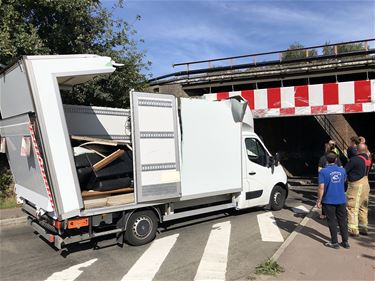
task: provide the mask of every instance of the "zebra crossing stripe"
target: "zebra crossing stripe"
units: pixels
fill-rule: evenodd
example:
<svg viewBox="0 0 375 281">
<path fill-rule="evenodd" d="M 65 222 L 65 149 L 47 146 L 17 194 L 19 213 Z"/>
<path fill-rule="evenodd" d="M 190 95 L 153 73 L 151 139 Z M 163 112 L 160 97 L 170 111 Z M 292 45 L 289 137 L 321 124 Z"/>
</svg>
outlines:
<svg viewBox="0 0 375 281">
<path fill-rule="evenodd" d="M 272 213 L 273 212 L 268 212 L 261 214 L 257 215 L 257 218 L 261 236 L 262 240 L 262 241 L 273 242 L 283 242 L 284 240 L 279 229 L 277 225 L 274 217 Z"/>
<path fill-rule="evenodd" d="M 194 280 L 225 280 L 226 270 L 227 266 L 228 252 L 230 238 L 231 228 L 231 223 L 228 221 L 224 222 L 213 225 L 213 229 L 212 229 L 201 260 Z"/>
<path fill-rule="evenodd" d="M 154 241 L 151 245 L 137 261 L 121 280 L 123 281 L 128 280 L 152 280 L 158 271 L 171 249 L 174 245 L 179 235 L 178 233 L 174 235 L 168 236 Z"/>
<path fill-rule="evenodd" d="M 90 266 L 95 262 L 97 261 L 97 258 L 95 258 L 83 263 L 72 266 L 62 271 L 54 273 L 45 280 L 48 281 L 72 281 L 79 277 L 83 271 L 81 268 L 85 268 Z"/>
</svg>

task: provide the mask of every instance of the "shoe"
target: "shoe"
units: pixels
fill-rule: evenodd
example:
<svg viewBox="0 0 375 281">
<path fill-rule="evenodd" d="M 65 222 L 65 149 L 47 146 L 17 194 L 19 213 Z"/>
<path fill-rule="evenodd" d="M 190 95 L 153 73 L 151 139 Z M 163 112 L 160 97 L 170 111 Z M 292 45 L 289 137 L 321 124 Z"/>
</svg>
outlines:
<svg viewBox="0 0 375 281">
<path fill-rule="evenodd" d="M 350 247 L 349 243 L 347 241 L 345 242 L 340 243 L 341 246 L 346 249 L 349 249 Z"/>
<path fill-rule="evenodd" d="M 366 231 L 359 231 L 359 234 L 364 236 L 368 236 L 368 232 Z"/>
<path fill-rule="evenodd" d="M 338 243 L 326 242 L 324 245 L 327 247 L 334 248 L 335 249 L 339 249 L 340 247 Z"/>
<path fill-rule="evenodd" d="M 354 237 L 358 237 L 359 235 L 359 233 L 355 233 L 349 232 L 349 236 Z"/>
</svg>

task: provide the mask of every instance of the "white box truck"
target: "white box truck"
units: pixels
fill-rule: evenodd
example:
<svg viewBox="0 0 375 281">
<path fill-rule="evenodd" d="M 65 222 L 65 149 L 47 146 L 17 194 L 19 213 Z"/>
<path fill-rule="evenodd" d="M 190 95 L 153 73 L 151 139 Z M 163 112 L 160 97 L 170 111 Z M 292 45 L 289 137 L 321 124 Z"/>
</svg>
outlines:
<svg viewBox="0 0 375 281">
<path fill-rule="evenodd" d="M 15 181 L 15 191 L 30 224 L 36 231 L 59 249 L 69 244 L 88 240 L 97 237 L 116 233 L 119 243 L 127 242 L 132 245 L 141 245 L 152 241 L 155 237 L 158 225 L 165 222 L 220 210 L 237 209 L 269 205 L 274 211 L 282 208 L 288 193 L 287 177 L 277 158 L 271 155 L 259 137 L 254 133 L 252 116 L 246 101 L 237 96 L 224 101 L 212 101 L 201 99 L 176 98 L 174 95 L 130 92 L 130 109 L 109 108 L 90 106 L 63 105 L 60 90 L 88 81 L 96 75 L 115 72 L 114 63 L 111 58 L 93 55 L 57 55 L 53 56 L 25 56 L 0 74 L 0 107 L 1 113 L 0 130 L 2 151 L 6 153 Z M 85 168 L 94 179 L 88 187 L 83 187 L 84 177 L 78 163 L 82 151 L 87 159 L 100 158 Z M 107 176 L 118 169 L 120 174 L 109 180 L 98 181 L 106 169 Z M 118 162 L 123 155 L 128 155 L 128 165 Z M 103 191 L 103 181 L 111 187 Z M 105 169 L 108 163 L 120 165 Z M 105 147 L 104 152 L 96 147 Z M 121 175 L 126 168 L 127 174 Z M 92 188 L 97 191 L 84 190 Z"/>
</svg>

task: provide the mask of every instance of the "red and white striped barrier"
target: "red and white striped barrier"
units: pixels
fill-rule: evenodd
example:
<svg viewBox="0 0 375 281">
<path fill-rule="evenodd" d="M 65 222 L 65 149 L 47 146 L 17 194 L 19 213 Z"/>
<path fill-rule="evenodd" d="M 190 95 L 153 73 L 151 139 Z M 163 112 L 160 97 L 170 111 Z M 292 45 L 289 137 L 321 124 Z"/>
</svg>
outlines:
<svg viewBox="0 0 375 281">
<path fill-rule="evenodd" d="M 375 80 L 363 80 L 356 81 L 333 83 L 309 85 L 286 87 L 226 92 L 204 95 L 204 99 L 215 100 L 220 100 L 239 95 L 248 101 L 249 106 L 252 111 L 254 118 L 259 118 L 289 116 L 350 113 L 361 112 L 375 112 Z"/>
<path fill-rule="evenodd" d="M 52 196 L 51 189 L 49 185 L 48 181 L 44 167 L 44 163 L 40 153 L 35 135 L 34 129 L 32 124 L 30 123 L 28 128 L 31 136 L 32 142 L 34 147 L 35 153 L 37 156 L 38 161 L 42 176 L 47 193 L 52 209 L 55 210 L 55 208 Z"/>
</svg>

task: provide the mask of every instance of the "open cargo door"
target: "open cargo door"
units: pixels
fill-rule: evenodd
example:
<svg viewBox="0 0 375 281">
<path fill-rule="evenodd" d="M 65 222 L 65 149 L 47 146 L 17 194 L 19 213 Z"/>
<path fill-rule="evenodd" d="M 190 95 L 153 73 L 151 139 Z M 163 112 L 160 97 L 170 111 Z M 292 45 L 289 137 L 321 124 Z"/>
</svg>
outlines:
<svg viewBox="0 0 375 281">
<path fill-rule="evenodd" d="M 6 149 L 12 172 L 15 176 L 17 195 L 27 200 L 38 208 L 48 212 L 54 211 L 54 216 L 64 219 L 79 215 L 83 205 L 80 187 L 75 166 L 74 159 L 63 106 L 60 94 L 60 87 L 65 88 L 88 81 L 99 74 L 112 73 L 115 69 L 112 64 L 111 58 L 92 55 L 59 55 L 54 56 L 26 56 L 12 67 L 0 74 L 0 94 L 1 128 L 1 136 L 6 138 Z M 27 151 L 31 140 L 30 156 L 20 150 L 27 146 Z M 27 116 L 32 116 L 32 127 L 28 127 L 30 122 Z M 35 130 L 35 136 L 31 133 L 30 128 Z"/>
<path fill-rule="evenodd" d="M 35 139 L 34 131 L 29 118 L 28 113 L 0 120 L 0 133 L 2 141 L 2 149 L 7 155 L 8 161 L 14 178 L 16 194 L 32 203 L 37 207 L 49 212 L 53 212 L 55 208 L 50 188 L 46 176 L 41 153 L 38 148 L 38 145 Z"/>
<path fill-rule="evenodd" d="M 135 172 L 136 170 L 135 184 L 138 202 L 145 202 L 180 197 L 181 193 L 180 176 L 179 141 L 177 109 L 176 98 L 171 95 L 165 95 L 134 92 L 131 93 L 132 103 L 132 130 L 133 148 L 135 159 Z"/>
</svg>

